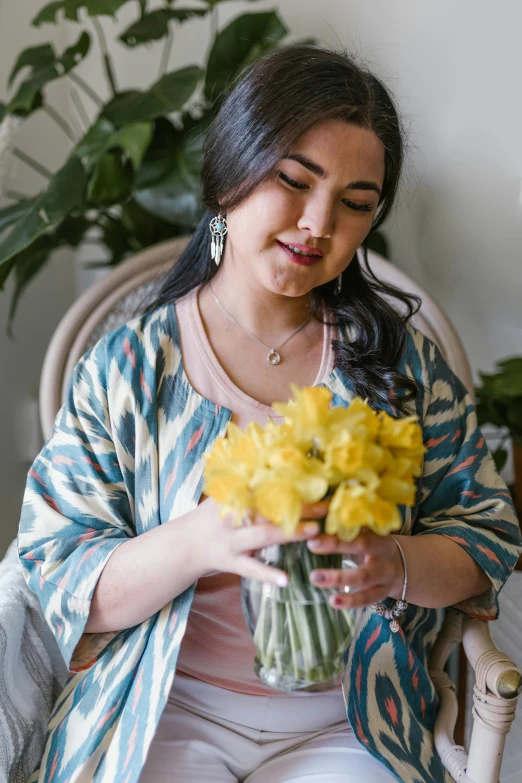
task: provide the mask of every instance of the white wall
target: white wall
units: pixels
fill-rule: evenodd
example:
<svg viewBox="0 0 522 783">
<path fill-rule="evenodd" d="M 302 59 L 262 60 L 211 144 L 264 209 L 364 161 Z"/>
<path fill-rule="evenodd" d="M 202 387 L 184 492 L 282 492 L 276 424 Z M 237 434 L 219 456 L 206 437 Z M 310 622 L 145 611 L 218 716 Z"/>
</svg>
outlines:
<svg viewBox="0 0 522 783">
<path fill-rule="evenodd" d="M 315 36 L 324 44 L 354 51 L 394 90 L 409 127 L 410 151 L 407 174 L 397 211 L 387 225 L 395 262 L 428 289 L 448 313 L 460 333 L 475 371 L 492 369 L 495 359 L 522 352 L 521 186 L 522 160 L 520 149 L 522 106 L 520 99 L 522 5 L 512 0 L 458 0 L 291 0 L 247 2 L 242 0 L 218 6 L 219 26 L 241 12 L 276 8 L 295 37 Z M 15 532 L 22 489 L 22 466 L 13 463 L 16 445 L 10 411 L 19 396 L 35 393 L 44 349 L 55 324 L 73 296 L 73 267 L 64 260 L 57 260 L 23 301 L 16 326 L 17 344 L 10 346 L 1 328 L 0 344 L 2 455 L 0 464 L 4 527 L 0 534 L 0 552 Z M 16 5 L 0 0 L 0 73 L 5 74 L 17 51 L 39 37 L 66 35 L 69 42 L 78 35 L 78 26 L 47 27 L 36 33 L 28 28 L 27 20 L 44 1 L 26 0 Z M 161 44 L 130 51 L 119 45 L 113 47 L 118 82 L 122 87 L 145 86 L 157 78 Z M 179 28 L 171 58 L 171 69 L 204 62 L 210 39 L 210 19 L 192 20 Z M 42 151 L 44 144 L 49 163 L 58 163 L 63 153 L 62 138 L 44 117 L 25 130 L 24 145 Z M 81 67 L 83 75 L 104 97 L 108 96 L 105 79 L 94 57 Z M 109 41 L 135 17 L 135 3 L 120 12 L 116 25 L 110 20 L 103 22 Z M 17 175 L 19 187 L 29 182 L 27 172 L 18 166 Z M 3 322 L 7 297 L 0 298 Z M 4 380 L 7 365 L 11 368 L 8 380 Z"/>
<path fill-rule="evenodd" d="M 520 145 L 522 126 L 522 103 L 520 99 L 522 5 L 514 0 L 500 0 L 494 4 L 481 0 L 292 0 L 247 2 L 243 0 L 218 5 L 219 27 L 240 13 L 276 8 L 295 38 L 314 36 L 323 44 L 356 52 L 394 91 L 409 128 L 410 154 L 400 202 L 386 229 L 390 238 L 395 262 L 427 288 L 446 310 L 462 336 L 474 370 L 491 370 L 496 359 L 522 350 L 522 309 L 520 305 L 522 282 L 521 244 L 522 236 L 522 155 Z M 144 85 L 156 79 L 161 45 L 132 50 L 119 46 L 113 51 L 120 82 L 124 86 Z M 202 63 L 209 41 L 209 20 L 192 20 L 179 28 L 171 60 L 171 68 Z M 132 3 L 119 15 L 116 28 L 110 20 L 104 25 L 109 37 L 132 21 L 135 11 Z M 106 95 L 104 75 L 86 64 L 83 69 Z"/>
</svg>

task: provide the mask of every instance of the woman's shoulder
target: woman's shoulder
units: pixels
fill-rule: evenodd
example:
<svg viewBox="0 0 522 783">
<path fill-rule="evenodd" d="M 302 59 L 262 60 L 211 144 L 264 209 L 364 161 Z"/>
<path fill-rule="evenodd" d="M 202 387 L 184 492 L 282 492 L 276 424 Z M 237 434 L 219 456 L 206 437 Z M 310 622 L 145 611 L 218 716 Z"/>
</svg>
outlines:
<svg viewBox="0 0 522 783">
<path fill-rule="evenodd" d="M 463 388 L 465 388 L 449 365 L 442 346 L 410 323 L 406 324 L 404 345 L 399 364 L 399 370 L 419 381 L 427 388 L 431 388 L 437 381 L 446 381 Z"/>
<path fill-rule="evenodd" d="M 172 305 L 168 303 L 137 315 L 122 322 L 122 315 L 116 312 L 103 323 L 103 332 L 98 336 L 94 336 L 93 344 L 87 353 L 99 356 L 104 354 L 107 362 L 130 362 L 134 368 L 145 363 L 155 365 L 159 356 L 179 350 L 179 335 L 175 318 L 172 312 Z"/>
</svg>

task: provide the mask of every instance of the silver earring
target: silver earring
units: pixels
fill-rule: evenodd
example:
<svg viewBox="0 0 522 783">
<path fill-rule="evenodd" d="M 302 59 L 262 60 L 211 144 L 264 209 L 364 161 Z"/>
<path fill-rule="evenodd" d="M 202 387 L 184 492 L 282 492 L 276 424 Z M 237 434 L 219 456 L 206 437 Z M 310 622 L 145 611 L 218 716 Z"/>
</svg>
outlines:
<svg viewBox="0 0 522 783">
<path fill-rule="evenodd" d="M 335 288 L 335 295 L 339 295 L 341 291 L 342 285 L 342 272 L 337 278 L 337 280 Z"/>
<path fill-rule="evenodd" d="M 219 212 L 217 217 L 213 217 L 209 224 L 212 236 L 211 249 L 211 256 L 215 261 L 216 265 L 219 265 L 221 258 L 223 247 L 223 239 L 227 231 L 227 223 L 225 217 L 221 218 L 221 214 Z"/>
</svg>

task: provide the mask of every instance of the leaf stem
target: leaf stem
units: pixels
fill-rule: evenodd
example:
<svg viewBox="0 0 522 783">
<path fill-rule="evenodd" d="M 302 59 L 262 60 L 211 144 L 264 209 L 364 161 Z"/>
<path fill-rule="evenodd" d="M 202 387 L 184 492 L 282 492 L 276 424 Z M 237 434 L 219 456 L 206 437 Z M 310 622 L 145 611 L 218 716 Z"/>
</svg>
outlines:
<svg viewBox="0 0 522 783">
<path fill-rule="evenodd" d="M 108 49 L 106 39 L 101 25 L 99 21 L 96 17 L 92 17 L 92 22 L 98 38 L 103 57 L 106 76 L 113 95 L 117 94 L 117 89 L 112 62 Z"/>
<path fill-rule="evenodd" d="M 170 29 L 163 49 L 160 66 L 159 73 L 159 77 L 163 76 L 166 73 L 174 40 L 174 35 L 172 30 Z"/>
<path fill-rule="evenodd" d="M 90 125 L 90 121 L 85 109 L 81 101 L 78 91 L 75 89 L 71 89 L 71 98 L 74 105 L 76 109 L 79 119 L 81 125 L 83 126 L 82 131 L 86 131 Z"/>
<path fill-rule="evenodd" d="M 85 81 L 74 72 L 70 72 L 68 75 L 70 79 L 82 89 L 100 109 L 104 104 L 100 97 Z"/>
<path fill-rule="evenodd" d="M 3 195 L 8 198 L 15 201 L 20 202 L 28 200 L 33 197 L 15 190 L 11 189 L 7 189 Z"/>
<path fill-rule="evenodd" d="M 53 176 L 52 172 L 50 171 L 36 160 L 26 153 L 20 149 L 15 146 L 12 151 L 13 155 L 30 167 L 38 173 L 45 178 L 50 180 Z"/>
<path fill-rule="evenodd" d="M 77 139 L 70 125 L 66 121 L 52 106 L 48 105 L 44 105 L 42 108 L 55 122 L 63 131 L 73 143 L 77 143 Z"/>
</svg>

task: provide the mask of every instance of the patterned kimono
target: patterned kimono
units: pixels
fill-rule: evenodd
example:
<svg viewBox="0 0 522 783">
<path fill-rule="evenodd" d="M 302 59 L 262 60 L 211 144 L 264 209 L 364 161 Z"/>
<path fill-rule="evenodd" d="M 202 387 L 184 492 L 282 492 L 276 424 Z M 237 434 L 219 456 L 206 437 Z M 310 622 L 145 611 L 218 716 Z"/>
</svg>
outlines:
<svg viewBox="0 0 522 783">
<path fill-rule="evenodd" d="M 52 711 L 40 764 L 27 783 L 137 783 L 171 686 L 195 588 L 191 586 L 157 613 L 135 627 L 108 633 L 83 633 L 98 577 L 115 549 L 131 538 L 196 508 L 203 486 L 204 453 L 224 434 L 232 412 L 204 398 L 192 388 L 183 369 L 175 306 L 171 303 L 132 320 L 103 336 L 77 363 L 51 435 L 29 470 L 18 537 L 19 554 L 27 584 L 37 595 L 71 674 Z M 403 514 L 403 534 L 447 536 L 464 548 L 488 574 L 492 584 L 485 593 L 457 606 L 464 612 L 488 620 L 498 614 L 497 596 L 521 552 L 520 532 L 508 490 L 497 473 L 464 386 L 449 369 L 436 345 L 410 326 L 399 369 L 425 385 L 412 407 L 420 417 L 428 449 L 412 515 Z M 437 632 L 437 611 L 411 605 L 400 632 L 392 634 L 388 622 L 367 608 L 359 634 L 347 652 L 343 692 L 348 720 L 359 741 L 403 783 L 438 783 L 451 781 L 435 751 L 432 732 L 439 702 L 427 672 L 427 656 Z M 324 383 L 332 392 L 334 405 L 348 405 L 354 394 L 350 380 L 336 367 Z M 396 417 L 398 412 L 391 404 L 384 409 Z"/>
</svg>

